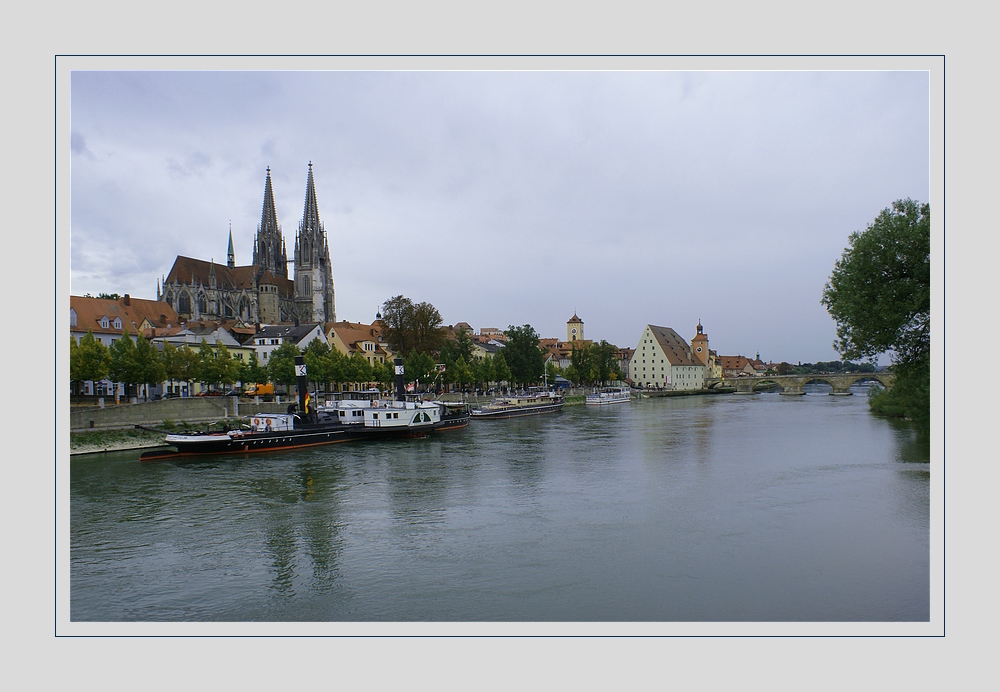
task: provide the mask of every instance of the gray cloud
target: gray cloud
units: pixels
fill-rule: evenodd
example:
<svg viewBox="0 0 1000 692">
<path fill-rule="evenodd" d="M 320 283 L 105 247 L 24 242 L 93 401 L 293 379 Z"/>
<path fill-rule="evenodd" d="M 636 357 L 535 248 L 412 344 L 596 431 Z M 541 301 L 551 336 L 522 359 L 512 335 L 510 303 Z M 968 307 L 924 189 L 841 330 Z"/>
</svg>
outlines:
<svg viewBox="0 0 1000 692">
<path fill-rule="evenodd" d="M 574 309 L 585 321 L 586 336 L 631 347 L 646 322 L 669 325 L 690 338 L 699 316 L 718 350 L 788 360 L 832 360 L 833 323 L 818 302 L 822 288 L 851 231 L 860 230 L 897 197 L 928 197 L 928 80 L 918 72 L 73 72 L 73 293 L 114 291 L 149 297 L 177 254 L 223 260 L 231 218 L 238 262 L 248 262 L 261 205 L 265 168 L 271 166 L 278 216 L 290 247 L 302 212 L 307 162 L 313 161 L 321 215 L 329 233 L 340 317 L 368 321 L 379 303 L 399 293 L 437 305 L 448 323 L 465 320 L 477 327 L 530 323 L 546 336 L 561 336 Z"/>
</svg>

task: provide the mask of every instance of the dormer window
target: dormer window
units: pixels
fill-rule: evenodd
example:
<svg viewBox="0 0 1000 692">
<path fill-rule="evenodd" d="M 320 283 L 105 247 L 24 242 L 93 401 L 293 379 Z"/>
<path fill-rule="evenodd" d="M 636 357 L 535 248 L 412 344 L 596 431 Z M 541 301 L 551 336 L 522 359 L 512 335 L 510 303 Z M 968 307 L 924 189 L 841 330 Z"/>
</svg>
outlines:
<svg viewBox="0 0 1000 692">
<path fill-rule="evenodd" d="M 110 323 L 108 318 L 109 317 L 103 316 L 100 321 L 100 326 L 104 329 L 108 329 L 110 325 Z"/>
<path fill-rule="evenodd" d="M 114 322 L 114 328 L 119 331 L 122 327 L 122 322 L 120 318 L 116 318 Z"/>
<path fill-rule="evenodd" d="M 70 313 L 70 326 L 75 327 L 77 326 L 77 314 L 75 309 L 71 308 Z"/>
</svg>

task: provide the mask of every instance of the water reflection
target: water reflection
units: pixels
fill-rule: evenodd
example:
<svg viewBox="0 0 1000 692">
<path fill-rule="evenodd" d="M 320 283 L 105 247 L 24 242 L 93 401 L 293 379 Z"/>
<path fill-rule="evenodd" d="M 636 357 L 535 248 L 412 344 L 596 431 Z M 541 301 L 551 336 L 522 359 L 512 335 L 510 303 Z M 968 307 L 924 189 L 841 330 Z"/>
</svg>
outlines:
<svg viewBox="0 0 1000 692">
<path fill-rule="evenodd" d="M 83 620 L 728 620 L 922 620 L 929 613 L 929 454 L 910 426 L 871 416 L 864 397 L 754 395 L 648 399 L 610 408 L 568 407 L 558 414 L 505 421 L 476 421 L 466 430 L 425 439 L 337 445 L 280 454 L 208 460 L 197 464 L 139 465 L 136 454 L 71 461 L 71 617 Z"/>
</svg>

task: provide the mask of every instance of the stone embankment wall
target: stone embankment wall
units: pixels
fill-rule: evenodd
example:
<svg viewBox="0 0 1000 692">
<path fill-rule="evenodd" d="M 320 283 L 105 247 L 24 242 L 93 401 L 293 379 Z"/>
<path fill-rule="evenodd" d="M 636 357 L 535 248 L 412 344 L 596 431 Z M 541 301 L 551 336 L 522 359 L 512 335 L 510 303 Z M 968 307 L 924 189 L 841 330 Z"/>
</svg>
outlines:
<svg viewBox="0 0 1000 692">
<path fill-rule="evenodd" d="M 192 423 L 202 423 L 249 416 L 256 412 L 269 413 L 285 413 L 289 402 L 256 403 L 236 397 L 190 397 L 104 407 L 70 407 L 70 432 L 81 432 L 89 430 L 109 430 L 134 428 L 136 424 L 155 428 L 164 421 Z"/>
</svg>

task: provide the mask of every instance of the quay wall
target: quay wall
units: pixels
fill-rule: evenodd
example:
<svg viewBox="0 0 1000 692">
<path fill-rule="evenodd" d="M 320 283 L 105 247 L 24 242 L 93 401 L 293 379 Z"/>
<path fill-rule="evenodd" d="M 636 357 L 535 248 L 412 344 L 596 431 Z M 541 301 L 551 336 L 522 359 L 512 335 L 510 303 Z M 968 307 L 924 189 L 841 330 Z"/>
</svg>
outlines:
<svg viewBox="0 0 1000 692">
<path fill-rule="evenodd" d="M 117 430 L 133 428 L 137 425 L 155 427 L 164 421 L 192 423 L 204 423 L 249 416 L 256 412 L 269 413 L 285 413 L 289 402 L 262 402 L 258 404 L 247 400 L 242 401 L 237 397 L 189 397 L 103 407 L 70 407 L 70 432 L 83 432 L 89 430 Z"/>
</svg>

